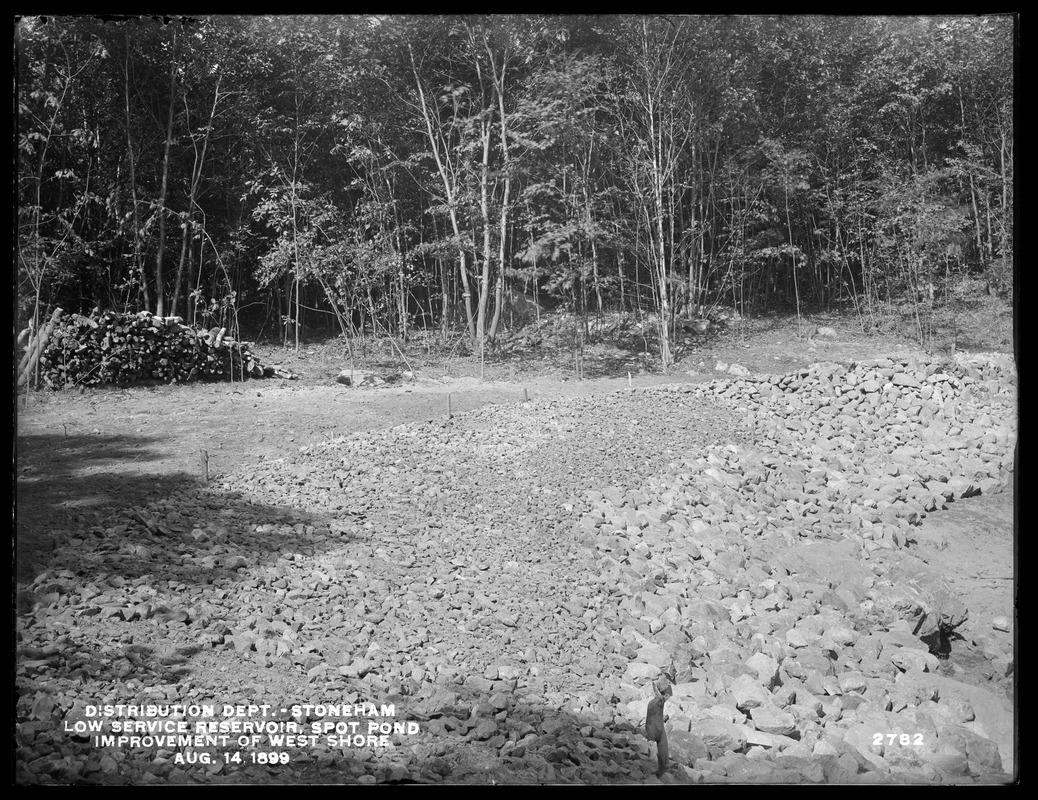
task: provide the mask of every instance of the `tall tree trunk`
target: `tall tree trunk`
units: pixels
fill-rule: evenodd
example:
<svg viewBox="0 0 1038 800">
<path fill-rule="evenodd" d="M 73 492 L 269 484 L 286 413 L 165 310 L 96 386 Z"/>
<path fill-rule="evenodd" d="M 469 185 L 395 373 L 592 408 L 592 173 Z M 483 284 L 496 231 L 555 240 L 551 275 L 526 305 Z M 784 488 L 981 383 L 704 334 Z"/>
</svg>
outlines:
<svg viewBox="0 0 1038 800">
<path fill-rule="evenodd" d="M 598 254 L 596 238 L 592 232 L 590 239 L 592 266 L 592 274 L 593 288 L 596 296 L 597 310 L 597 318 L 601 321 L 603 310 L 603 302 L 601 289 Z M 590 166 L 591 154 L 588 153 L 588 166 L 586 170 L 582 188 L 585 206 L 585 217 L 589 232 L 593 231 L 594 221 L 593 206 L 590 193 Z"/>
<path fill-rule="evenodd" d="M 661 145 L 656 137 L 662 133 L 655 130 L 655 116 L 650 105 L 650 124 L 653 126 L 650 130 L 657 148 L 653 159 L 653 193 L 656 245 L 656 271 L 660 318 L 659 323 L 660 349 L 663 371 L 669 367 L 671 360 L 669 333 L 669 323 L 670 301 L 667 282 L 668 268 L 664 222 L 665 209 Z"/>
<path fill-rule="evenodd" d="M 495 307 L 489 333 L 492 342 L 495 338 L 501 317 L 506 266 L 506 257 L 507 229 L 510 211 L 511 193 L 511 164 L 507 125 L 507 117 L 504 100 L 507 64 L 507 50 L 503 59 L 500 77 L 497 73 L 492 51 L 487 44 L 487 51 L 490 57 L 498 102 L 500 143 L 504 176 L 504 188 L 500 212 L 498 266 L 495 291 Z"/>
<path fill-rule="evenodd" d="M 156 282 L 156 314 L 161 317 L 165 316 L 164 299 L 164 284 L 163 265 L 165 245 L 166 207 L 170 154 L 172 141 L 176 90 L 177 66 L 177 23 L 173 23 L 172 65 L 170 75 L 170 96 L 163 162 L 160 195 L 158 199 L 159 229 L 155 274 Z"/>
<path fill-rule="evenodd" d="M 1011 221 L 1011 211 L 1009 207 L 1009 199 L 1010 179 L 1007 163 L 1011 165 L 1012 161 L 1011 144 L 1007 135 L 1007 129 L 1001 110 L 998 114 L 1000 174 L 1001 184 L 1001 204 L 1000 225 L 1001 233 L 999 251 L 999 256 L 1005 256 L 1011 245 L 1009 231 L 1009 225 Z"/>
<path fill-rule="evenodd" d="M 130 104 L 130 84 L 129 77 L 131 60 L 130 39 L 127 31 L 126 42 L 126 57 L 124 65 L 124 94 L 129 168 L 133 226 L 134 248 L 134 258 L 136 270 L 139 276 L 144 307 L 147 311 L 151 309 L 150 293 L 141 250 L 141 229 L 139 215 L 139 207 L 135 174 L 135 159 L 132 134 L 132 120 Z"/>
<path fill-rule="evenodd" d="M 208 122 L 206 126 L 200 154 L 196 150 L 196 157 L 193 170 L 188 202 L 188 208 L 183 225 L 182 245 L 171 306 L 171 314 L 176 316 L 182 287 L 185 265 L 185 259 L 191 249 L 189 245 L 198 189 L 209 139 L 219 99 L 219 91 L 221 76 L 218 75 Z M 184 96 L 185 112 L 187 112 L 187 97 Z"/>
<path fill-rule="evenodd" d="M 469 335 L 472 340 L 476 340 L 476 331 L 471 300 L 471 293 L 467 270 L 467 256 L 462 240 L 457 210 L 457 199 L 455 189 L 451 178 L 454 174 L 446 143 L 442 149 L 433 127 L 433 118 L 428 106 L 424 89 L 412 51 L 409 46 L 413 74 L 416 82 L 423 118 L 434 159 L 443 184 L 452 227 L 458 245 L 458 266 Z"/>
<path fill-rule="evenodd" d="M 980 216 L 977 198 L 977 193 L 973 173 L 973 167 L 969 151 L 965 149 L 966 159 L 966 165 L 970 188 L 970 196 L 974 220 L 976 249 L 978 258 L 983 259 L 984 252 Z M 958 94 L 960 109 L 960 120 L 963 146 L 968 140 L 968 134 L 966 122 L 964 102 L 960 88 Z"/>
<path fill-rule="evenodd" d="M 486 333 L 486 321 L 488 306 L 490 282 L 491 248 L 491 231 L 489 201 L 489 162 L 490 140 L 490 123 L 487 119 L 483 124 L 483 153 L 480 176 L 480 206 L 483 225 L 483 262 L 480 276 L 479 297 L 477 311 L 477 332 L 480 355 L 484 352 Z"/>
</svg>

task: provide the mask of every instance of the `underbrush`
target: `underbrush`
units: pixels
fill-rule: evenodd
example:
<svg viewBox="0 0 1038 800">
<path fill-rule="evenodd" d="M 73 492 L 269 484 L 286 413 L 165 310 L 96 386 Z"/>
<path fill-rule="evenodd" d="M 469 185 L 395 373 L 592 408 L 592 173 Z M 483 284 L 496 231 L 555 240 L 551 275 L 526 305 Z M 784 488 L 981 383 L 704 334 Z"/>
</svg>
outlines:
<svg viewBox="0 0 1038 800">
<path fill-rule="evenodd" d="M 302 384 L 324 384 L 346 369 L 401 372 L 407 369 L 424 378 L 471 378 L 506 381 L 526 376 L 590 379 L 660 371 L 658 315 L 609 312 L 584 316 L 561 310 L 540 314 L 540 318 L 511 330 L 502 330 L 482 355 L 465 331 L 413 330 L 406 337 L 366 336 L 349 339 L 324 333 L 303 341 L 298 349 L 278 342 L 256 343 L 251 349 L 263 363 L 295 372 Z M 729 309 L 715 310 L 709 318 L 677 317 L 671 347 L 676 369 L 703 363 L 713 349 L 730 347 L 766 349 L 777 341 L 810 343 L 822 329 L 832 329 L 840 341 L 889 339 L 933 352 L 1010 352 L 1013 340 L 1013 311 L 1009 301 L 980 291 L 957 295 L 953 293 L 917 305 L 886 303 L 858 316 L 852 309 L 804 312 L 799 316 L 787 311 L 742 317 Z M 115 387 L 95 387 L 95 392 L 124 391 Z M 151 390 L 184 391 L 179 388 L 147 387 Z"/>
<path fill-rule="evenodd" d="M 298 349 L 257 345 L 256 350 L 269 362 L 297 372 L 303 378 L 332 376 L 347 368 L 396 370 L 408 369 L 426 377 L 480 377 L 490 380 L 509 380 L 522 375 L 537 374 L 584 378 L 621 377 L 629 372 L 660 371 L 658 317 L 653 314 L 608 314 L 583 316 L 555 310 L 517 329 L 502 331 L 482 356 L 463 330 L 451 332 L 445 340 L 441 331 L 413 331 L 405 338 L 357 337 L 348 342 L 341 336 L 308 341 Z M 702 321 L 679 317 L 670 346 L 676 363 L 698 358 L 715 346 L 767 344 L 777 337 L 811 341 L 822 328 L 835 329 L 840 339 L 888 338 L 933 352 L 961 350 L 1007 353 L 1012 347 L 1012 307 L 998 296 L 943 297 L 935 303 L 874 305 L 870 313 L 857 314 L 851 309 L 787 313 L 741 316 L 729 310 L 714 316 L 703 330 Z"/>
<path fill-rule="evenodd" d="M 965 350 L 975 352 L 1008 352 L 1012 350 L 1014 326 L 1013 308 L 1007 301 L 999 297 L 982 294 L 968 297 L 947 296 L 932 302 L 927 301 L 917 305 L 901 303 L 876 306 L 873 314 L 864 318 L 870 331 L 887 335 L 893 335 L 916 344 L 930 352 Z"/>
</svg>

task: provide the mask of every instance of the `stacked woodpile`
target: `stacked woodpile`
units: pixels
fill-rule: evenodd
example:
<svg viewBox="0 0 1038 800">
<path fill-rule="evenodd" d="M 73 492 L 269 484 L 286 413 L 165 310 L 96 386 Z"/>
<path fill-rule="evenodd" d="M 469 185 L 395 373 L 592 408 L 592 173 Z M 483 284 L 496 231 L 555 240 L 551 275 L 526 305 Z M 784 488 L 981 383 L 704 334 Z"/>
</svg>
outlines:
<svg viewBox="0 0 1038 800">
<path fill-rule="evenodd" d="M 226 327 L 201 330 L 184 324 L 181 317 L 159 317 L 147 312 L 132 314 L 96 310 L 88 316 L 64 313 L 60 308 L 54 311 L 49 321 L 39 331 L 25 330 L 19 337 L 19 345 L 26 348 L 18 367 L 18 386 L 30 385 L 58 389 L 70 386 L 148 382 L 182 383 L 194 380 L 220 380 L 269 377 L 295 378 L 291 373 L 276 367 L 262 365 L 251 352 L 249 343 L 227 337 Z"/>
</svg>

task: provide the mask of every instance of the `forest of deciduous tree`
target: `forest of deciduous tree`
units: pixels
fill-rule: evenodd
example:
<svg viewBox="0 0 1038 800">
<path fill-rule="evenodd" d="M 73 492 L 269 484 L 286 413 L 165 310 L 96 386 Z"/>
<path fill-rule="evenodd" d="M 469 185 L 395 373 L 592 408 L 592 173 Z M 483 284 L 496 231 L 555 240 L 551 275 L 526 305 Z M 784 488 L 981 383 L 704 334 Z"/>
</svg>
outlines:
<svg viewBox="0 0 1038 800">
<path fill-rule="evenodd" d="M 531 299 L 591 316 L 605 310 L 656 313 L 663 364 L 668 363 L 668 321 L 719 302 L 746 312 L 840 305 L 866 318 L 880 304 L 929 296 L 972 281 L 995 292 L 1011 291 L 1013 263 L 1014 16 L 391 16 L 27 17 L 16 20 L 17 326 L 44 319 L 51 309 L 148 311 L 198 324 L 242 325 L 295 342 L 310 329 L 406 334 L 417 328 L 464 332 L 475 349 L 488 345 Z"/>
</svg>

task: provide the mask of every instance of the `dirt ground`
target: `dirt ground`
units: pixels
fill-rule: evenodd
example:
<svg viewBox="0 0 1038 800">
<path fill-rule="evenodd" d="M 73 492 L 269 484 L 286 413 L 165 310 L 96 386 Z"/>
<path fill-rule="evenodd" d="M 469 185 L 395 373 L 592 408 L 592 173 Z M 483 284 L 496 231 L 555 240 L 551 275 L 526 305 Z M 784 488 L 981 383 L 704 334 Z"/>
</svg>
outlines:
<svg viewBox="0 0 1038 800">
<path fill-rule="evenodd" d="M 416 379 L 392 385 L 352 388 L 336 384 L 334 376 L 349 365 L 339 343 L 305 345 L 298 353 L 278 347 L 253 348 L 264 363 L 284 366 L 299 374 L 299 380 L 251 380 L 243 383 L 24 393 L 17 398 L 17 434 L 16 561 L 18 582 L 29 581 L 47 564 L 48 554 L 68 533 L 100 522 L 112 509 L 138 507 L 182 489 L 265 460 L 280 458 L 308 445 L 354 433 L 443 416 L 460 413 L 489 404 L 507 404 L 529 399 L 586 395 L 669 382 L 709 380 L 718 377 L 716 362 L 740 363 L 754 373 L 780 373 L 825 360 L 857 360 L 912 352 L 913 347 L 890 338 L 864 337 L 855 330 L 838 330 L 836 339 L 811 341 L 793 321 L 758 328 L 748 336 L 723 338 L 683 349 L 682 360 L 665 375 L 640 359 L 592 349 L 584 353 L 584 379 L 580 379 L 567 352 L 533 359 L 494 359 L 482 365 L 478 359 L 412 360 Z M 1014 619 L 1014 547 L 1013 492 L 963 501 L 927 519 L 918 538 L 936 564 L 942 567 L 971 611 L 971 630 L 978 635 L 1010 637 L 1014 634 L 992 630 L 991 620 L 999 615 Z M 388 364 L 376 354 L 357 366 L 379 370 Z"/>
</svg>

